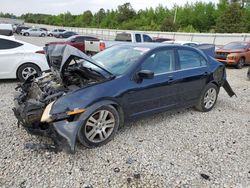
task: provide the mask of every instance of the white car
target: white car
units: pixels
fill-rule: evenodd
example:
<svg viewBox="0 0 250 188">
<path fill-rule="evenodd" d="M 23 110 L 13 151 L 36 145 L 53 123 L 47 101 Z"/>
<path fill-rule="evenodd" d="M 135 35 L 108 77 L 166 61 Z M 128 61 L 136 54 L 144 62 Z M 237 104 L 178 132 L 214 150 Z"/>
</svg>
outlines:
<svg viewBox="0 0 250 188">
<path fill-rule="evenodd" d="M 51 37 L 53 36 L 57 36 L 61 34 L 63 34 L 63 32 L 67 31 L 63 29 L 54 29 L 50 31 L 49 30 L 47 35 Z"/>
<path fill-rule="evenodd" d="M 25 81 L 30 75 L 41 75 L 42 71 L 45 71 L 50 69 L 48 65 L 47 60 L 42 47 L 40 47 L 24 42 L 5 36 L 0 35 L 0 79 L 12 79 L 17 78 L 21 81 Z"/>
<path fill-rule="evenodd" d="M 178 41 L 174 40 L 176 41 L 165 41 L 162 43 L 171 44 L 176 44 L 188 46 L 195 47 L 201 43 L 190 41 Z"/>
</svg>

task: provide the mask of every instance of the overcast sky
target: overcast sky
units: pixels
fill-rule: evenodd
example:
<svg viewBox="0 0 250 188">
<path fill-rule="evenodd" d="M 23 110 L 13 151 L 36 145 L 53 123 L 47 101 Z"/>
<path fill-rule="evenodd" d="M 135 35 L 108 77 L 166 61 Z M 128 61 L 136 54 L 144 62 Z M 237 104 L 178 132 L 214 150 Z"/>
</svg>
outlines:
<svg viewBox="0 0 250 188">
<path fill-rule="evenodd" d="M 98 11 L 100 8 L 109 9 L 116 9 L 118 5 L 125 4 L 123 3 L 130 2 L 135 10 L 144 9 L 147 7 L 155 7 L 160 4 L 169 8 L 171 8 L 175 3 L 178 5 L 182 5 L 188 2 L 196 2 L 199 0 L 0 0 L 0 12 L 8 13 L 12 13 L 18 15 L 25 13 L 36 13 L 57 14 L 64 13 L 68 11 L 74 14 L 80 14 L 86 10 L 90 10 L 94 12 Z M 217 3 L 219 0 L 200 0 L 207 3 L 209 1 Z"/>
</svg>

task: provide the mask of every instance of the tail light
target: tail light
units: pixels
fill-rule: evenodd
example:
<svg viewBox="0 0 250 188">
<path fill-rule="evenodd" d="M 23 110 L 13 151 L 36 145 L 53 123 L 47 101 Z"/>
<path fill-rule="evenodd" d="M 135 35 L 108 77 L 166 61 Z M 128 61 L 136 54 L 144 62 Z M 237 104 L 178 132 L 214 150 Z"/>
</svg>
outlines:
<svg viewBox="0 0 250 188">
<path fill-rule="evenodd" d="M 36 51 L 35 53 L 41 54 L 45 54 L 45 51 L 43 50 L 39 50 L 41 51 Z"/>
<path fill-rule="evenodd" d="M 100 43 L 100 51 L 103 51 L 105 48 L 105 44 L 102 40 Z"/>
</svg>

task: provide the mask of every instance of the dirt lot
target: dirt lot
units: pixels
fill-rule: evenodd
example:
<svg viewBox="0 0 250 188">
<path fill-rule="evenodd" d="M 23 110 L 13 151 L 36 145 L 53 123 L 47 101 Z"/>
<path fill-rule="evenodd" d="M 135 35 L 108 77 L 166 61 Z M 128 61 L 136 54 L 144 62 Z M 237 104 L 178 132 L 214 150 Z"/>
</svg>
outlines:
<svg viewBox="0 0 250 188">
<path fill-rule="evenodd" d="M 12 112 L 14 87 L 16 87 L 17 81 L 0 81 L 1 106 L 0 113 L 0 154 L 0 187 L 106 187 L 232 187 L 250 187 L 250 82 L 246 77 L 247 68 L 240 70 L 228 68 L 228 79 L 236 93 L 238 97 L 230 98 L 222 88 L 216 106 L 210 113 L 201 113 L 188 108 L 164 113 L 131 123 L 120 129 L 114 140 L 102 147 L 94 149 L 86 149 L 78 143 L 76 155 L 70 155 L 62 152 L 57 154 L 45 151 L 36 151 L 24 149 L 24 143 L 41 143 L 48 142 L 47 138 L 42 138 L 29 135 L 21 128 L 17 127 L 16 120 Z"/>
</svg>

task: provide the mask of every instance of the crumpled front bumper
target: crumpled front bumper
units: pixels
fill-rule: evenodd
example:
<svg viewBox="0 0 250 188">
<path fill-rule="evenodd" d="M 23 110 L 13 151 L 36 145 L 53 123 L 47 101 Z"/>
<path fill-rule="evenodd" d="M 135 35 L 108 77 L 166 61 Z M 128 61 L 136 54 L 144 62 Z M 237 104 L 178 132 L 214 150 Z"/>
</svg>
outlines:
<svg viewBox="0 0 250 188">
<path fill-rule="evenodd" d="M 51 138 L 57 151 L 61 151 L 63 150 L 69 153 L 75 153 L 75 147 L 77 138 L 77 134 L 79 129 L 83 123 L 83 120 L 75 121 L 70 122 L 66 120 L 57 121 L 52 123 L 46 124 L 38 122 L 31 125 L 26 123 L 24 118 L 22 112 L 23 109 L 17 104 L 19 103 L 15 103 L 15 108 L 13 108 L 14 115 L 15 115 L 18 120 L 18 125 L 20 125 L 30 134 L 42 136 L 46 137 Z"/>
</svg>

